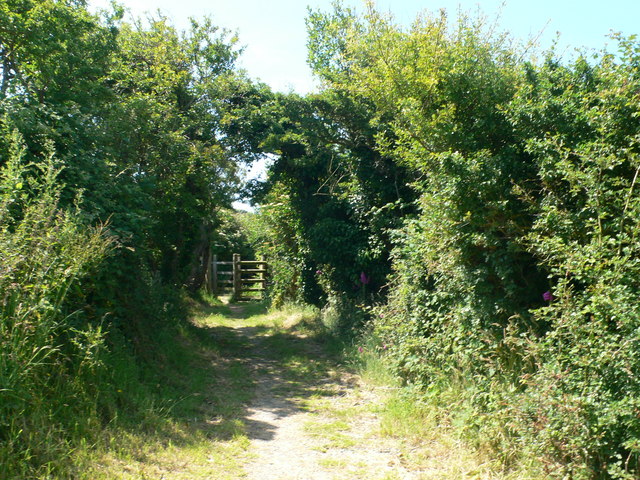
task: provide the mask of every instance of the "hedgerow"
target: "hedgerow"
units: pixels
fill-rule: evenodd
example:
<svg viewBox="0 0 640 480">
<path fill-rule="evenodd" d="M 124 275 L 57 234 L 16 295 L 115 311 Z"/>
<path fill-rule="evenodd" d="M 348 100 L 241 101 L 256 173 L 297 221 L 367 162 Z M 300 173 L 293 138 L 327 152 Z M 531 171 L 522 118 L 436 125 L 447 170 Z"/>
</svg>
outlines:
<svg viewBox="0 0 640 480">
<path fill-rule="evenodd" d="M 234 36 L 206 19 L 192 22 L 187 32 L 179 32 L 160 14 L 132 23 L 123 21 L 124 9 L 116 5 L 100 14 L 91 13 L 83 0 L 5 0 L 0 3 L 0 326 L 0 478 L 75 478 L 85 456 L 107 427 L 149 415 L 157 398 L 157 368 L 182 352 L 175 342 L 185 324 L 184 291 L 195 292 L 201 286 L 215 234 L 240 188 L 239 169 L 256 156 L 257 133 L 251 134 L 245 121 L 257 132 L 261 129 L 257 111 L 269 88 L 251 82 L 234 66 L 239 53 Z"/>
<path fill-rule="evenodd" d="M 280 183 L 289 193 L 284 203 L 301 219 L 295 230 L 307 248 L 305 257 L 318 271 L 317 282 L 333 318 L 338 304 L 362 314 L 342 317 L 343 321 L 360 323 L 369 315 L 374 337 L 385 345 L 383 352 L 405 382 L 419 386 L 429 400 L 461 418 L 464 433 L 480 445 L 491 447 L 508 467 L 525 455 L 537 458 L 541 472 L 553 478 L 635 478 L 640 472 L 639 456 L 638 312 L 639 144 L 639 46 L 636 39 L 617 37 L 618 53 L 577 54 L 572 61 L 562 61 L 551 50 L 538 62 L 522 46 L 480 18 L 423 15 L 407 30 L 372 8 L 362 17 L 337 4 L 332 14 L 310 13 L 310 64 L 324 82 L 323 96 L 361 101 L 369 106 L 356 131 L 370 130 L 379 161 L 388 162 L 387 187 L 400 177 L 411 193 L 367 203 L 376 194 L 363 188 L 362 176 L 350 166 L 372 158 L 343 140 L 357 138 L 345 117 L 329 113 L 322 124 L 335 126 L 336 135 L 323 137 L 325 144 L 309 142 L 315 137 L 297 137 L 304 183 Z M 358 298 L 357 270 L 366 275 L 363 258 L 378 258 L 374 290 L 380 305 L 370 311 L 374 296 Z M 362 222 L 378 214 L 386 218 L 380 231 Z M 284 154 L 273 172 L 290 160 Z M 314 214 L 327 211 L 332 220 Z"/>
</svg>

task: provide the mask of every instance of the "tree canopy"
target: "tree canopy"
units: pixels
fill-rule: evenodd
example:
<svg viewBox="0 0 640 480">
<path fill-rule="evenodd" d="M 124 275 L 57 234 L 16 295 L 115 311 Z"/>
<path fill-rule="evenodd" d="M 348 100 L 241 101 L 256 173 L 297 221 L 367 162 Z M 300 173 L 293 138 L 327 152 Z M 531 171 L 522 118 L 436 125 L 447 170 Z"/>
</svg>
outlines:
<svg viewBox="0 0 640 480">
<path fill-rule="evenodd" d="M 0 461 L 15 478 L 37 476 L 44 467 L 62 472 L 61 451 L 118 415 L 113 406 L 119 390 L 118 352 L 142 363 L 158 339 L 177 324 L 185 301 L 180 291 L 199 292 L 211 251 L 241 249 L 265 256 L 273 267 L 269 298 L 275 307 L 289 301 L 316 303 L 337 335 L 371 334 L 396 374 L 450 413 L 452 396 L 465 417 L 465 433 L 482 447 L 499 451 L 507 470 L 519 452 L 537 459 L 552 478 L 634 479 L 640 470 L 639 242 L 640 46 L 635 38 L 612 37 L 619 49 L 561 59 L 552 49 L 536 59 L 525 47 L 480 16 L 425 12 L 408 28 L 370 6 L 361 15 L 337 2 L 331 12 L 308 11 L 308 63 L 323 86 L 309 95 L 273 92 L 237 67 L 241 48 L 235 35 L 207 19 L 192 21 L 187 31 L 179 31 L 162 14 L 127 23 L 119 6 L 100 17 L 89 12 L 83 0 L 0 0 L 0 382 Z M 241 171 L 264 156 L 271 159 L 266 181 L 244 186 Z M 239 216 L 228 211 L 233 199 L 250 195 L 258 213 Z M 41 448 L 42 442 L 60 446 L 58 452 Z"/>
</svg>

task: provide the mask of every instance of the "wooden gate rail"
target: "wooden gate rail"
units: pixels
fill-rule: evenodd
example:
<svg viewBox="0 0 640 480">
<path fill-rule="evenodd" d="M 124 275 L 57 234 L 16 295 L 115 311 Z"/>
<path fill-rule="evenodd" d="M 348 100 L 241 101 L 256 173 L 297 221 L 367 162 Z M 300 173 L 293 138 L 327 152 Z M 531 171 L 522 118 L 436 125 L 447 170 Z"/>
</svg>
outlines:
<svg viewBox="0 0 640 480">
<path fill-rule="evenodd" d="M 238 300 L 250 300 L 245 294 L 253 292 L 260 292 L 263 299 L 266 289 L 269 271 L 267 262 L 263 260 L 241 260 L 240 254 L 233 254 L 233 261 L 218 261 L 216 254 L 211 257 L 211 262 L 207 269 L 207 290 L 215 295 L 231 290 L 233 297 Z"/>
</svg>

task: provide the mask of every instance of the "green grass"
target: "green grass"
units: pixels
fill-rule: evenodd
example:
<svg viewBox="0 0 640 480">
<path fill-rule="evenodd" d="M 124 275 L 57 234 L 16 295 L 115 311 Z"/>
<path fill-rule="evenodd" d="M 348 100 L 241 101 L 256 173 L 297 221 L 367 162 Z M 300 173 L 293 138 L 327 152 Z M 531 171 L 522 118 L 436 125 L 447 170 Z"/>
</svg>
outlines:
<svg viewBox="0 0 640 480">
<path fill-rule="evenodd" d="M 87 446 L 77 457 L 77 478 L 90 479 L 151 479 L 170 478 L 181 479 L 202 478 L 233 479 L 245 477 L 242 466 L 248 455 L 249 442 L 243 420 L 246 405 L 252 398 L 254 385 L 247 357 L 250 347 L 242 336 L 231 328 L 218 327 L 215 316 L 233 321 L 234 313 L 225 305 L 205 307 L 216 312 L 207 316 L 199 308 L 197 319 L 181 328 L 159 346 L 165 354 L 155 364 L 156 370 L 145 374 L 147 384 L 140 394 L 147 397 L 139 402 L 147 402 L 147 407 L 132 415 L 123 414 L 119 420 L 104 430 L 97 445 Z M 252 311 L 265 308 L 256 305 L 248 309 Z"/>
<path fill-rule="evenodd" d="M 417 478 L 447 480 L 463 478 L 490 480 L 528 480 L 544 478 L 528 472 L 524 465 L 507 472 L 502 471 L 490 452 L 478 452 L 467 443 L 456 423 L 460 413 L 427 401 L 420 393 L 400 385 L 388 368 L 383 349 L 372 339 L 347 347 L 326 332 L 316 309 L 291 305 L 279 311 L 269 311 L 260 303 L 210 303 L 197 305 L 191 322 L 180 325 L 172 334 L 161 333 L 156 338 L 161 356 L 131 377 L 145 379 L 135 392 L 122 391 L 116 419 L 99 434 L 97 442 L 81 446 L 70 461 L 75 462 L 73 478 L 91 480 L 124 479 L 209 479 L 232 480 L 246 478 L 244 466 L 252 457 L 247 429 L 247 407 L 253 400 L 257 377 L 269 375 L 271 393 L 282 398 L 296 411 L 308 413 L 303 433 L 323 455 L 319 467 L 348 479 L 401 479 L 395 472 L 372 472 L 371 466 L 355 457 L 349 461 L 334 455 L 343 450 L 357 451 L 377 442 L 397 445 L 402 466 L 421 473 Z M 136 409 L 127 413 L 127 402 L 135 395 Z"/>
<path fill-rule="evenodd" d="M 351 428 L 347 422 L 338 420 L 340 421 L 322 422 L 312 421 L 307 423 L 304 428 L 306 434 L 317 439 L 322 440 L 316 448 L 321 451 L 326 452 L 331 449 L 348 449 L 356 446 L 359 442 L 353 436 L 349 435 Z"/>
<path fill-rule="evenodd" d="M 533 458 L 529 461 L 523 459 L 505 470 L 500 452 L 475 447 L 468 439 L 468 422 L 470 414 L 457 402 L 460 395 L 453 389 L 441 395 L 425 396 L 423 392 L 409 386 L 402 386 L 390 370 L 390 362 L 385 357 L 385 350 L 378 345 L 375 339 L 364 337 L 360 344 L 349 350 L 350 362 L 367 385 L 381 391 L 382 402 L 371 407 L 379 422 L 378 436 L 397 440 L 402 447 L 401 455 L 405 464 L 411 465 L 412 469 L 421 471 L 420 480 L 456 480 L 462 478 L 482 480 L 538 480 L 546 478 Z"/>
<path fill-rule="evenodd" d="M 320 381 L 336 372 L 338 356 L 325 354 L 322 346 L 328 338 L 317 310 L 309 307 L 291 306 L 271 312 L 260 302 L 235 303 L 205 301 L 194 305 L 192 321 L 176 328 L 171 335 L 158 334 L 154 348 L 162 354 L 147 366 L 147 370 L 131 376 L 141 376 L 146 380 L 135 393 L 138 410 L 129 414 L 123 413 L 102 432 L 96 444 L 83 446 L 75 455 L 75 478 L 90 480 L 125 479 L 182 479 L 215 478 L 220 480 L 246 478 L 243 466 L 251 457 L 250 442 L 246 430 L 246 409 L 254 394 L 256 376 L 277 372 L 280 379 L 275 386 L 275 393 L 283 396 L 302 408 L 308 398 L 332 395 L 335 391 L 321 388 Z M 256 369 L 256 354 L 263 355 L 269 363 Z M 123 399 L 131 398 L 131 392 L 123 392 Z"/>
</svg>

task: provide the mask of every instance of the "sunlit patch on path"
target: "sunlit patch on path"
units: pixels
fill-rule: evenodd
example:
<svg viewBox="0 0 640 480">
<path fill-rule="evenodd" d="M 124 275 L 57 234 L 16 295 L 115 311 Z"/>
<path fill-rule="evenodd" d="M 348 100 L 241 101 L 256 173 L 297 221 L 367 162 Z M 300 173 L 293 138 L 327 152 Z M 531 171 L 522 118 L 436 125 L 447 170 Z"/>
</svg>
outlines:
<svg viewBox="0 0 640 480">
<path fill-rule="evenodd" d="M 493 474 L 489 464 L 484 464 L 426 412 L 416 407 L 391 380 L 377 379 L 366 372 L 361 377 L 344 365 L 344 356 L 337 353 L 337 340 L 327 335 L 315 310 L 299 307 L 269 313 L 259 303 L 205 306 L 194 320 L 191 345 L 194 356 L 189 378 L 184 378 L 181 402 L 151 430 L 136 429 L 119 441 L 122 448 L 107 452 L 82 478 L 94 480 L 118 479 L 317 480 L 455 480 L 462 478 L 484 480 L 520 480 L 520 477 Z"/>
<path fill-rule="evenodd" d="M 251 460 L 244 466 L 248 477 L 253 480 L 394 479 L 420 479 L 420 471 L 411 471 L 403 465 L 402 454 L 393 440 L 378 437 L 379 421 L 375 412 L 381 406 L 382 398 L 375 390 L 362 386 L 357 377 L 339 366 L 334 358 L 324 352 L 322 345 L 323 337 L 316 332 L 299 331 L 289 318 L 289 328 L 276 327 L 265 331 L 264 325 L 245 326 L 241 321 L 233 328 L 240 337 L 246 338 L 250 348 L 249 357 L 255 377 L 255 390 L 244 419 L 246 430 L 250 442 Z"/>
</svg>

